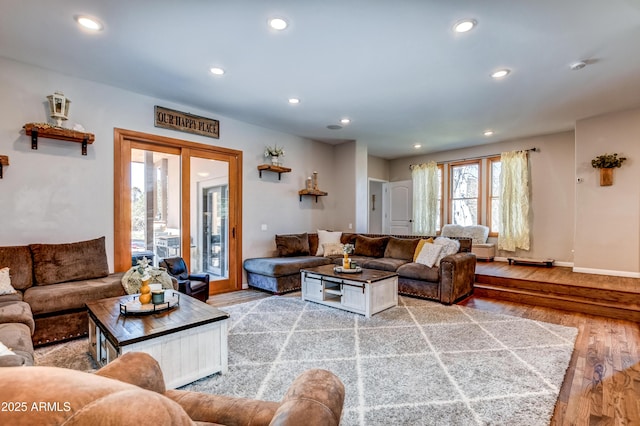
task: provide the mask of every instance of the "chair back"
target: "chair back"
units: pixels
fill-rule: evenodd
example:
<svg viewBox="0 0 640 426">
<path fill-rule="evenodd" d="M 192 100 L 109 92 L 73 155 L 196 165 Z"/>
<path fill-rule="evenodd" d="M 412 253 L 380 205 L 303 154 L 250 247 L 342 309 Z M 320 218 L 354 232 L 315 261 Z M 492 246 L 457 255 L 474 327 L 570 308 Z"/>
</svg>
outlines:
<svg viewBox="0 0 640 426">
<path fill-rule="evenodd" d="M 160 264 L 160 266 L 165 267 L 168 273 L 176 278 L 180 280 L 187 280 L 189 275 L 186 264 L 181 257 L 165 258 Z"/>
</svg>

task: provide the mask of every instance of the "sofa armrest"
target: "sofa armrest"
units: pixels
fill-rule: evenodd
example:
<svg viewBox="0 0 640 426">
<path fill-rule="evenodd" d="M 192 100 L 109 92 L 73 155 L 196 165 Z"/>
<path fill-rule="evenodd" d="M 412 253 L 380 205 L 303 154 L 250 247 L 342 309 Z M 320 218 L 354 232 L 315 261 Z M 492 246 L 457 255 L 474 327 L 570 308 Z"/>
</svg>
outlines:
<svg viewBox="0 0 640 426">
<path fill-rule="evenodd" d="M 96 375 L 118 380 L 122 382 L 135 385 L 144 389 L 164 394 L 166 389 L 162 372 L 158 363 L 151 355 L 141 352 L 130 352 L 124 354 L 105 366 L 101 368 L 95 373 Z"/>
<path fill-rule="evenodd" d="M 339 425 L 343 408 L 345 393 L 344 385 L 337 376 L 327 370 L 313 369 L 304 372 L 295 380 L 286 393 L 270 425 L 284 426 L 289 425 L 324 426 Z"/>
<path fill-rule="evenodd" d="M 471 253 L 458 253 L 444 257 L 440 263 L 440 303 L 451 304 L 462 297 L 472 293 L 475 279 L 476 256 Z"/>
</svg>

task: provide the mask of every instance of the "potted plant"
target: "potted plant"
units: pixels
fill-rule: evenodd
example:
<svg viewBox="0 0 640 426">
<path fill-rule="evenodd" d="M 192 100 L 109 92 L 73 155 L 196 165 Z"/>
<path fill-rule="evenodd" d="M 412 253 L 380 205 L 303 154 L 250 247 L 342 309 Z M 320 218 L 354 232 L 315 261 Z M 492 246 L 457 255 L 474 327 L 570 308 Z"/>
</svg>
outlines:
<svg viewBox="0 0 640 426">
<path fill-rule="evenodd" d="M 271 157 L 271 161 L 273 165 L 277 165 L 276 166 L 280 164 L 280 157 L 284 157 L 285 156 L 285 152 L 283 147 L 278 147 L 277 144 L 272 147 L 270 146 L 266 146 L 264 154 L 265 157 Z"/>
<path fill-rule="evenodd" d="M 626 160 L 626 157 L 618 157 L 618 153 L 609 154 L 605 154 L 598 156 L 591 161 L 592 167 L 600 169 L 600 186 L 609 186 L 613 184 L 613 169 L 621 167 L 622 163 Z"/>
</svg>

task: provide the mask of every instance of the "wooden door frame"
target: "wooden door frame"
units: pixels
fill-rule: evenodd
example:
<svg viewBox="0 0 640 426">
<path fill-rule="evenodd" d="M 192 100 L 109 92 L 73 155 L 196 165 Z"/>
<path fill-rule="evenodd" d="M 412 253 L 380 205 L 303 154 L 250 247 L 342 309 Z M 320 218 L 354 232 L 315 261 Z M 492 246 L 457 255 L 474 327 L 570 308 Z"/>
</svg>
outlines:
<svg viewBox="0 0 640 426">
<path fill-rule="evenodd" d="M 234 289 L 239 290 L 242 286 L 242 151 L 235 150 L 124 129 L 114 127 L 114 272 L 123 272 L 131 268 L 131 203 L 130 196 L 122 197 L 121 194 L 131 194 L 131 186 L 130 166 L 131 160 L 131 143 L 142 143 L 152 145 L 160 151 L 165 150 L 172 153 L 173 149 L 178 148 L 181 153 L 182 176 L 189 173 L 191 153 L 204 153 L 224 156 L 225 160 L 232 159 L 229 163 L 229 227 L 229 269 L 234 271 L 235 279 Z M 188 179 L 181 179 L 182 202 L 181 219 L 181 243 L 182 257 L 190 268 L 190 231 L 184 232 L 190 229 L 190 183 Z M 211 294 L 215 293 L 212 287 Z M 129 225 L 123 227 L 123 223 Z"/>
</svg>

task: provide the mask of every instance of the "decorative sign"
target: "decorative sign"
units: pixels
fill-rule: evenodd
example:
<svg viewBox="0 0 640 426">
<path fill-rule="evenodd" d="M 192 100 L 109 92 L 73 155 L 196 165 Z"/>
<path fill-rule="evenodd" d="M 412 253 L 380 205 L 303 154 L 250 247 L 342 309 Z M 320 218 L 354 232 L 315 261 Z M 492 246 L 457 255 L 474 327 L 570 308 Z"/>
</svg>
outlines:
<svg viewBox="0 0 640 426">
<path fill-rule="evenodd" d="M 156 105 L 154 108 L 154 123 L 155 127 L 159 127 L 201 135 L 219 139 L 219 121 L 161 107 Z"/>
</svg>

